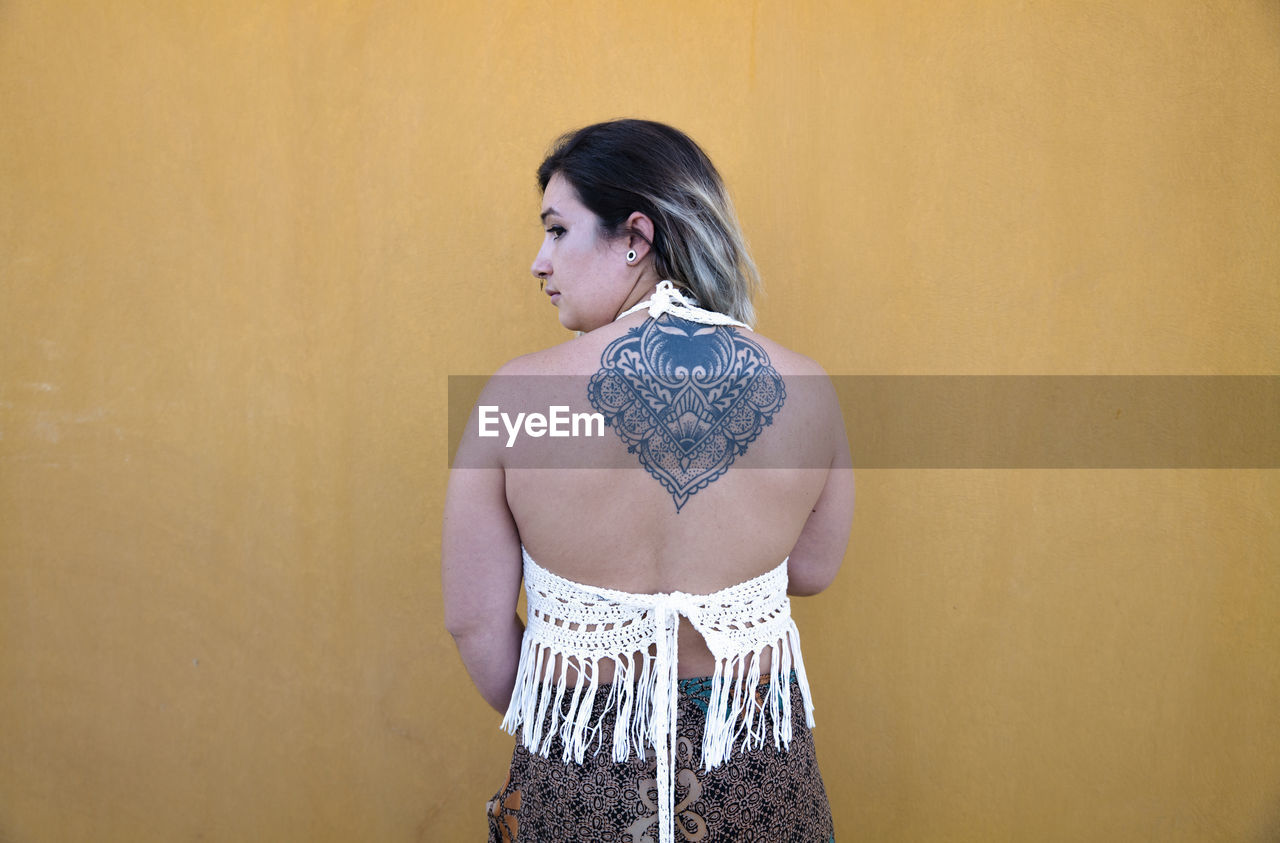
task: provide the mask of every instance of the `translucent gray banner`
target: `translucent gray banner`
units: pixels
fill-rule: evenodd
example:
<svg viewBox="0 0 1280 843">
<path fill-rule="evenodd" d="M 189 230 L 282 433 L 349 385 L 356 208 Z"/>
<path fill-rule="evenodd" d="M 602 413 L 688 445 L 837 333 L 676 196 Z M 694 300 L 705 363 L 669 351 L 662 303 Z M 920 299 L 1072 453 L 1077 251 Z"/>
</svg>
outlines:
<svg viewBox="0 0 1280 843">
<path fill-rule="evenodd" d="M 830 379 L 840 402 L 856 468 L 989 468 L 1189 469 L 1280 468 L 1280 376 L 834 376 Z M 493 409 L 487 413 L 488 443 L 508 444 L 518 412 L 543 415 L 546 434 L 533 440 L 516 430 L 525 448 L 512 443 L 508 465 L 535 468 L 619 467 L 622 463 L 600 464 L 598 448 L 586 447 L 588 378 L 553 376 L 492 379 L 480 376 L 449 376 L 449 459 L 452 467 L 469 418 L 478 423 L 477 399 L 488 382 L 490 395 L 518 396 L 505 425 Z M 801 401 L 806 391 L 826 388 L 818 378 L 786 377 L 789 404 Z M 618 441 L 614 430 L 604 430 L 606 436 L 589 439 L 592 444 Z M 811 468 L 815 466 L 755 465 L 772 468 Z"/>
</svg>

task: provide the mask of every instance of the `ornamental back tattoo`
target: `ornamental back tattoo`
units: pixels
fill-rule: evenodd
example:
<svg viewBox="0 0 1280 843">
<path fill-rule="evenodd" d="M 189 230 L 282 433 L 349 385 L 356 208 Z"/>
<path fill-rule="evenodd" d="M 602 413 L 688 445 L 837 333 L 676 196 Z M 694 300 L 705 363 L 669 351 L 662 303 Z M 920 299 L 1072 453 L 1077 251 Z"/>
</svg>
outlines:
<svg viewBox="0 0 1280 843">
<path fill-rule="evenodd" d="M 628 331 L 604 348 L 600 368 L 588 383 L 588 400 L 638 458 L 641 465 L 669 491 L 678 513 L 691 496 L 721 477 L 772 420 L 786 399 L 785 385 L 763 348 L 731 327 L 705 325 L 663 313 Z"/>
</svg>

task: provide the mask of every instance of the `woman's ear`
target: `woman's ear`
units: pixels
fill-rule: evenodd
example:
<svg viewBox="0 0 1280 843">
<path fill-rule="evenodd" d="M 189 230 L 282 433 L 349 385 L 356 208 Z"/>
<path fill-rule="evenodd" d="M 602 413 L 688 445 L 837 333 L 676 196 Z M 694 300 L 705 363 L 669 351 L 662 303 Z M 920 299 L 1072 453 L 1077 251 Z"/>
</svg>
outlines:
<svg viewBox="0 0 1280 843">
<path fill-rule="evenodd" d="M 627 250 L 635 250 L 636 256 L 634 263 L 639 263 L 651 252 L 655 228 L 651 219 L 641 212 L 634 212 L 626 219 L 625 230 L 629 232 L 627 236 Z"/>
</svg>

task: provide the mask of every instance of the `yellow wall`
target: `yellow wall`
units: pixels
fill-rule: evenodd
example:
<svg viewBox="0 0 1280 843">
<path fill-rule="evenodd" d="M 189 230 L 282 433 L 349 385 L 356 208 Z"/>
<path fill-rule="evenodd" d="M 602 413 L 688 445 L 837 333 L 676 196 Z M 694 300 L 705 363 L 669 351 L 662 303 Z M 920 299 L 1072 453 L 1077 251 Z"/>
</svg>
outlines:
<svg viewBox="0 0 1280 843">
<path fill-rule="evenodd" d="M 441 625 L 437 543 L 445 478 L 447 374 L 489 373 L 507 358 L 565 338 L 526 270 L 540 237 L 533 169 L 557 133 L 593 120 L 637 114 L 673 122 L 703 142 L 729 181 L 767 283 L 760 329 L 843 374 L 1280 373 L 1280 6 L 1273 2 L 1020 3 L 453 3 L 447 10 L 378 3 L 11 2 L 0 4 L 0 840 L 446 840 L 482 838 L 484 801 L 501 783 L 511 744 L 468 683 Z M 818 746 L 841 840 L 1274 840 L 1280 832 L 1280 478 L 1275 471 L 864 471 L 848 565 L 831 592 L 797 606 L 817 696 Z"/>
</svg>

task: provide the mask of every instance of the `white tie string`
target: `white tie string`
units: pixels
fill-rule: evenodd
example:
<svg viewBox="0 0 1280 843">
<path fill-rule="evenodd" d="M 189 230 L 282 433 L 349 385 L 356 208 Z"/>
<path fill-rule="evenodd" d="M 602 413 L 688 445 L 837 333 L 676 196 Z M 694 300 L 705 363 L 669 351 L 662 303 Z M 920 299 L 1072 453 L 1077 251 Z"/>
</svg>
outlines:
<svg viewBox="0 0 1280 843">
<path fill-rule="evenodd" d="M 657 630 L 655 677 L 655 687 L 652 706 L 653 740 L 656 754 L 658 798 L 659 843 L 674 843 L 675 762 L 677 750 L 678 670 L 678 647 L 680 618 L 683 614 L 698 628 L 697 618 L 701 605 L 701 598 L 681 592 L 653 594 L 650 603 L 658 615 L 655 619 Z M 665 737 L 665 746 L 659 744 L 659 736 Z"/>
<path fill-rule="evenodd" d="M 637 304 L 620 314 L 614 321 L 646 308 L 650 318 L 655 318 L 664 313 L 683 319 L 709 325 L 733 326 L 751 330 L 749 326 L 724 314 L 700 308 L 695 299 L 687 297 L 669 280 L 661 280 L 650 298 Z"/>
</svg>

